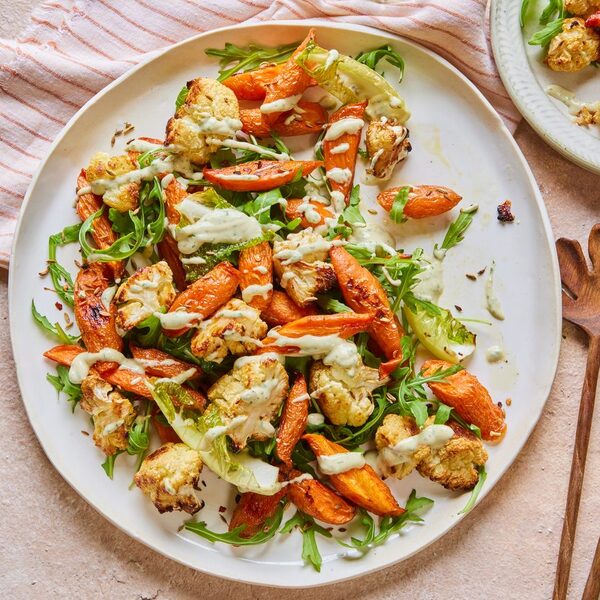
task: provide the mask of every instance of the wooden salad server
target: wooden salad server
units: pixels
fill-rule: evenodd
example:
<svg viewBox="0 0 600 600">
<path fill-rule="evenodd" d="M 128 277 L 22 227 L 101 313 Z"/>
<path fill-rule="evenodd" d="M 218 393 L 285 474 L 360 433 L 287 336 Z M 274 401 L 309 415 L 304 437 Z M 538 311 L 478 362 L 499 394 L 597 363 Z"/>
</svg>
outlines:
<svg viewBox="0 0 600 600">
<path fill-rule="evenodd" d="M 563 292 L 563 317 L 583 330 L 588 335 L 589 341 L 588 355 L 579 411 L 565 514 L 558 557 L 553 600 L 565 600 L 567 593 L 574 541 L 590 434 L 600 362 L 600 224 L 596 224 L 591 230 L 588 241 L 588 252 L 592 267 L 591 271 L 578 241 L 561 238 L 556 242 Z"/>
</svg>

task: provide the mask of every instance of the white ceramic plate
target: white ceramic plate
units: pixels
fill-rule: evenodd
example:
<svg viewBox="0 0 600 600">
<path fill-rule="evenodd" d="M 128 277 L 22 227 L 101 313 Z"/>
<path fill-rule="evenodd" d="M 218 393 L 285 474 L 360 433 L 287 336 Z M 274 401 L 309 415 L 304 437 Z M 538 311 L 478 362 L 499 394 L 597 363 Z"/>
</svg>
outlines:
<svg viewBox="0 0 600 600">
<path fill-rule="evenodd" d="M 542 62 L 546 52 L 538 46 L 531 46 L 527 42 L 540 27 L 538 23 L 539 15 L 547 2 L 543 0 L 532 0 L 524 29 L 520 27 L 519 17 L 521 4 L 520 0 L 494 0 L 492 4 L 491 19 L 492 46 L 496 63 L 505 87 L 520 112 L 543 139 L 568 159 L 589 170 L 600 173 L 600 126 L 581 127 L 575 124 L 565 105 L 559 101 L 548 96 L 545 91 L 549 84 L 556 84 L 573 91 L 581 101 L 592 102 L 600 99 L 600 72 L 595 67 L 588 67 L 577 73 L 558 73 L 551 70 Z"/>
<path fill-rule="evenodd" d="M 199 75 L 215 75 L 216 67 L 203 51 L 230 41 L 243 45 L 251 41 L 272 45 L 302 39 L 307 28 L 290 22 L 229 28 L 198 36 L 171 48 L 116 81 L 87 104 L 61 133 L 30 187 L 17 230 L 10 276 L 10 318 L 15 360 L 25 406 L 34 429 L 50 460 L 62 475 L 90 504 L 129 535 L 171 558 L 199 570 L 240 581 L 286 587 L 309 587 L 350 578 L 390 565 L 417 552 L 454 526 L 469 495 L 455 495 L 413 473 L 409 479 L 390 484 L 402 503 L 413 487 L 436 501 L 423 526 L 414 526 L 357 561 L 343 556 L 339 544 L 320 542 L 324 563 L 320 574 L 302 564 L 299 533 L 251 549 L 234 549 L 177 531 L 182 515 L 159 515 L 137 489 L 127 490 L 132 473 L 126 457 L 119 457 L 114 481 L 108 480 L 100 467 L 103 457 L 81 430 L 89 428 L 89 418 L 79 410 L 73 415 L 64 399 L 59 401 L 44 375 L 53 368 L 41 355 L 53 343 L 33 324 L 29 310 L 32 297 L 41 311 L 54 320 L 62 318 L 54 307 L 55 297 L 42 289 L 44 283 L 37 275 L 45 266 L 48 236 L 77 219 L 73 207 L 76 173 L 96 150 L 110 151 L 109 141 L 117 125 L 128 119 L 136 125 L 136 135 L 161 137 L 181 84 Z M 489 388 L 496 401 L 513 400 L 507 411 L 508 433 L 502 445 L 489 448 L 488 479 L 481 497 L 487 494 L 516 457 L 539 418 L 553 379 L 559 348 L 560 320 L 559 278 L 550 225 L 538 190 L 525 160 L 500 119 L 479 92 L 446 61 L 407 41 L 360 27 L 317 24 L 320 44 L 351 54 L 390 42 L 407 59 L 406 77 L 400 88 L 413 114 L 410 123 L 414 151 L 389 185 L 404 182 L 445 184 L 461 192 L 465 203 L 477 202 L 482 206 L 464 242 L 446 258 L 446 291 L 441 300 L 449 306 L 460 304 L 466 317 L 490 319 L 484 309 L 483 278 L 473 283 L 464 277 L 497 260 L 497 287 L 508 318 L 489 327 L 476 325 L 480 349 L 468 366 Z M 430 251 L 457 213 L 435 219 L 391 227 L 386 215 L 367 215 L 371 220 L 386 224 L 406 249 L 422 245 Z M 215 528 L 224 527 L 215 510 L 221 505 L 230 505 L 235 491 L 204 471 L 207 487 L 200 492 L 207 505 L 199 515 Z M 496 219 L 496 205 L 510 197 L 519 222 L 503 226 Z M 484 356 L 486 347 L 501 342 L 509 354 L 508 364 L 489 365 Z M 61 253 L 60 261 L 72 267 L 76 253 L 71 246 Z M 366 205 L 373 206 L 378 188 L 363 186 Z M 365 173 L 361 162 L 356 180 Z"/>
</svg>

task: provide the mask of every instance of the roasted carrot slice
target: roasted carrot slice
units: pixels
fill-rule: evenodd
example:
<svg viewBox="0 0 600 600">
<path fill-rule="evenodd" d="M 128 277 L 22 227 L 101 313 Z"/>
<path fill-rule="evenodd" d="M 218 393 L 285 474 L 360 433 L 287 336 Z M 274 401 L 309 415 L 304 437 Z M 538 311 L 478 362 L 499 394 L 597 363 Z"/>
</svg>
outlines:
<svg viewBox="0 0 600 600">
<path fill-rule="evenodd" d="M 301 225 L 303 228 L 312 227 L 317 227 L 325 224 L 327 219 L 330 219 L 334 217 L 333 213 L 327 207 L 320 203 L 315 201 L 306 201 L 302 199 L 289 199 L 285 210 L 286 216 L 289 220 L 293 220 L 297 218 L 301 218 Z M 299 208 L 307 204 L 311 207 L 310 208 L 320 216 L 320 220 L 315 222 L 313 220 L 309 221 L 305 210 L 301 210 Z"/>
<path fill-rule="evenodd" d="M 330 482 L 337 491 L 352 502 L 380 516 L 396 516 L 403 513 L 404 509 L 400 507 L 387 486 L 368 464 L 336 475 L 329 475 Z M 309 445 L 317 457 L 349 452 L 345 448 L 318 434 L 307 434 L 302 437 Z"/>
<path fill-rule="evenodd" d="M 82 339 L 88 351 L 96 352 L 104 348 L 112 348 L 120 351 L 123 346 L 123 342 L 116 329 L 116 305 L 111 303 L 110 308 L 106 308 L 102 300 L 102 293 L 111 285 L 107 273 L 111 269 L 100 263 L 91 263 L 89 267 L 80 269 L 74 285 L 74 312 L 77 324 L 81 333 Z"/>
<path fill-rule="evenodd" d="M 277 434 L 276 445 L 276 453 L 280 460 L 288 466 L 291 466 L 292 462 L 291 458 L 293 451 L 303 434 L 306 428 L 310 399 L 308 394 L 306 380 L 302 374 L 298 374 L 286 400 Z"/>
<path fill-rule="evenodd" d="M 501 408 L 495 404 L 486 388 L 481 384 L 477 378 L 466 370 L 462 370 L 438 382 L 432 382 L 428 384 L 434 395 L 447 405 L 453 407 L 464 420 L 475 425 L 480 428 L 483 439 L 490 442 L 499 442 L 505 435 L 507 426 L 504 420 L 504 414 Z M 452 364 L 441 360 L 428 360 L 422 365 L 422 370 L 425 376 L 429 376 L 437 371 L 447 369 L 453 366 Z"/>
<path fill-rule="evenodd" d="M 362 467 L 353 469 L 336 475 L 329 475 L 330 481 L 334 488 L 347 499 L 375 514 L 382 516 L 396 516 L 403 513 L 404 509 L 400 507 L 387 486 L 378 476 L 370 466 L 367 464 Z M 349 452 L 342 446 L 337 444 L 318 434 L 305 434 L 303 438 L 317 457 Z"/>
<path fill-rule="evenodd" d="M 270 304 L 262 311 L 261 318 L 271 326 L 281 326 L 306 316 L 316 314 L 316 309 L 311 305 L 304 307 L 299 307 L 285 292 L 274 290 Z"/>
<path fill-rule="evenodd" d="M 206 319 L 234 295 L 238 287 L 240 275 L 237 269 L 230 263 L 225 261 L 219 264 L 204 276 L 193 283 L 177 296 L 168 312 L 181 311 L 200 314 Z M 176 337 L 185 332 L 187 328 L 175 330 L 165 330 L 165 334 L 171 337 Z"/>
<path fill-rule="evenodd" d="M 157 433 L 162 444 L 169 443 L 179 443 L 182 441 L 179 437 L 175 432 L 171 426 L 164 424 L 158 416 L 160 414 L 161 414 L 159 409 L 157 413 L 153 414 L 152 419 L 152 424 L 156 430 Z"/>
<path fill-rule="evenodd" d="M 241 537 L 247 538 L 251 537 L 259 531 L 264 525 L 267 519 L 275 514 L 281 500 L 287 494 L 287 488 L 284 488 L 272 496 L 268 496 L 262 495 L 251 492 L 246 492 L 241 495 L 240 500 L 233 513 L 232 518 L 229 524 L 229 532 L 243 525 L 245 526 L 244 530 L 240 533 Z"/>
<path fill-rule="evenodd" d="M 303 52 L 309 42 L 313 41 L 315 37 L 315 30 L 311 28 L 305 40 L 298 47 L 284 65 L 280 72 L 273 81 L 265 84 L 266 94 L 261 109 L 265 113 L 267 120 L 271 123 L 275 122 L 283 111 L 273 111 L 265 112 L 265 108 L 271 103 L 301 95 L 312 83 L 312 79 L 295 61 L 296 57 Z"/>
<path fill-rule="evenodd" d="M 117 234 L 113 230 L 106 211 L 94 220 L 91 233 L 95 243 L 99 249 L 109 248 L 118 238 Z M 81 220 L 84 221 L 103 207 L 102 197 L 91 193 L 79 195 L 76 204 L 76 210 Z M 118 279 L 122 274 L 124 267 L 123 261 L 115 261 L 108 264 L 112 270 L 113 274 L 113 279 Z M 77 184 L 77 190 L 87 187 L 88 183 L 85 169 L 82 169 L 78 177 Z"/>
<path fill-rule="evenodd" d="M 425 185 L 419 186 L 411 186 L 408 197 L 408 201 L 404 207 L 403 212 L 405 216 L 414 219 L 418 219 L 440 215 L 454 208 L 462 199 L 462 197 L 449 188 L 441 186 Z M 394 187 L 380 193 L 377 198 L 377 201 L 388 213 L 392 208 L 394 200 L 402 187 Z"/>
<path fill-rule="evenodd" d="M 273 268 L 272 257 L 272 249 L 270 243 L 265 241 L 259 244 L 241 251 L 239 255 L 238 268 L 240 274 L 239 279 L 240 290 L 242 291 L 242 297 L 244 297 L 244 291 L 252 286 L 259 286 L 264 288 L 270 285 L 271 289 L 266 291 L 266 293 L 254 296 L 246 302 L 257 310 L 262 311 L 270 304 L 272 297 Z"/>
<path fill-rule="evenodd" d="M 319 481 L 312 479 L 290 484 L 288 491 L 288 497 L 292 502 L 296 506 L 303 512 L 323 522 L 335 525 L 341 525 L 349 522 L 356 516 L 356 507 L 352 505 L 339 495 Z"/>
<path fill-rule="evenodd" d="M 109 383 L 114 386 L 148 399 L 153 399 L 149 386 L 152 382 L 150 379 L 139 373 L 126 369 L 119 369 L 115 363 L 103 362 L 97 362 L 89 372 L 95 372 Z M 65 366 L 70 366 L 74 358 L 85 350 L 79 346 L 73 345 L 61 345 L 53 348 L 44 353 L 45 357 Z M 183 386 L 195 401 L 194 409 L 203 410 L 206 405 L 206 399 L 203 394 L 187 386 Z"/>
<path fill-rule="evenodd" d="M 182 291 L 186 289 L 188 285 L 186 278 L 186 272 L 181 261 L 177 243 L 173 237 L 167 232 L 163 239 L 157 245 L 158 253 L 161 259 L 165 260 L 171 269 L 174 281 L 178 290 Z"/>
<path fill-rule="evenodd" d="M 175 358 L 171 355 L 158 349 L 138 347 L 130 344 L 129 348 L 133 357 L 144 367 L 146 374 L 157 377 L 171 378 L 181 374 L 191 369 L 196 371 L 195 376 L 188 378 L 191 380 L 199 379 L 202 375 L 201 369 L 197 366 L 192 364 Z"/>
<path fill-rule="evenodd" d="M 259 109 L 241 109 L 240 116 L 243 131 L 256 137 L 267 137 L 273 131 L 282 136 L 288 137 L 320 132 L 327 121 L 327 111 L 317 103 L 300 100 L 295 111 L 291 111 L 283 114 L 272 125 Z"/>
<path fill-rule="evenodd" d="M 178 224 L 181 216 L 177 209 L 178 204 L 189 194 L 187 192 L 176 179 L 173 179 L 166 187 L 164 191 L 166 214 L 170 224 Z"/>
<path fill-rule="evenodd" d="M 391 309 L 386 293 L 378 280 L 341 246 L 330 248 L 331 262 L 338 280 L 339 286 L 345 301 L 356 312 L 372 314 L 373 318 L 371 334 L 385 355 L 388 360 L 398 358 L 402 356 L 400 339 L 404 333 Z"/>
<path fill-rule="evenodd" d="M 332 191 L 343 193 L 347 205 L 352 188 L 356 163 L 362 128 L 353 133 L 345 133 L 333 139 L 327 140 L 328 134 L 326 133 L 323 143 L 323 151 L 325 166 Z M 329 122 L 329 128 L 332 132 L 331 126 L 335 123 L 348 118 L 363 119 L 367 102 L 343 106 L 332 115 Z"/>
<path fill-rule="evenodd" d="M 221 83 L 232 90 L 239 100 L 264 100 L 266 93 L 266 84 L 272 83 L 285 67 L 285 62 L 277 65 L 271 65 L 252 71 L 236 74 L 228 78 Z"/>
<path fill-rule="evenodd" d="M 300 170 L 304 177 L 323 164 L 321 161 L 272 161 L 260 160 L 220 169 L 204 169 L 203 175 L 206 180 L 225 189 L 242 192 L 249 191 L 264 191 L 276 188 L 291 182 Z"/>
</svg>

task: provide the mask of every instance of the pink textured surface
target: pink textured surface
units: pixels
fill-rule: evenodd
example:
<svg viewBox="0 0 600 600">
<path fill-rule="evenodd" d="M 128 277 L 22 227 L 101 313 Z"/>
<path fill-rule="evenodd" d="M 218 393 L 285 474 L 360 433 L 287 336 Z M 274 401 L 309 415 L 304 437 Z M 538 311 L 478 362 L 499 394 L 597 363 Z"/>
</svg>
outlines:
<svg viewBox="0 0 600 600">
<path fill-rule="evenodd" d="M 109 598 L 114 599 L 155 598 L 209 598 L 272 599 L 281 597 L 281 591 L 227 582 L 180 566 L 132 540 L 101 517 L 66 484 L 45 457 L 29 425 L 20 398 L 10 351 L 8 328 L 6 272 L 0 272 L 0 348 L 5 359 L 0 366 L 0 415 L 0 482 L 0 589 L 4 598 Z M 545 599 L 551 597 L 585 358 L 585 337 L 566 324 L 558 372 L 548 404 L 538 426 L 516 463 L 477 509 L 438 543 L 399 565 L 355 581 L 310 591 L 311 598 L 418 599 L 459 598 Z M 592 225 L 600 220 L 598 207 L 600 178 L 570 164 L 543 143 L 525 123 L 519 127 L 516 137 L 532 167 L 546 202 L 556 237 L 565 236 L 585 241 Z M 600 412 L 597 410 L 592 434 L 571 579 L 570 598 L 580 598 L 600 529 Z M 302 591 L 285 592 L 290 600 L 301 597 Z M 518 216 L 518 199 L 513 198 L 515 212 Z"/>
</svg>

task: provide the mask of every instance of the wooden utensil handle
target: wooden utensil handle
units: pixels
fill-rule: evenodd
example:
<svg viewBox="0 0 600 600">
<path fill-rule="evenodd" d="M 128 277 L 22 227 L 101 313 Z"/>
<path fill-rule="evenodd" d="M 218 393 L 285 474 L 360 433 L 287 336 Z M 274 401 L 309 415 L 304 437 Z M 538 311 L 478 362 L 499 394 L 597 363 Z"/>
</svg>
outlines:
<svg viewBox="0 0 600 600">
<path fill-rule="evenodd" d="M 582 596 L 582 600 L 597 600 L 600 596 L 600 539 L 599 537 L 587 582 Z"/>
<path fill-rule="evenodd" d="M 574 541 L 585 468 L 585 464 L 589 441 L 600 363 L 600 337 L 594 336 L 590 338 L 585 376 L 580 403 L 567 500 L 557 564 L 554 592 L 553 596 L 554 600 L 566 600 Z"/>
</svg>

